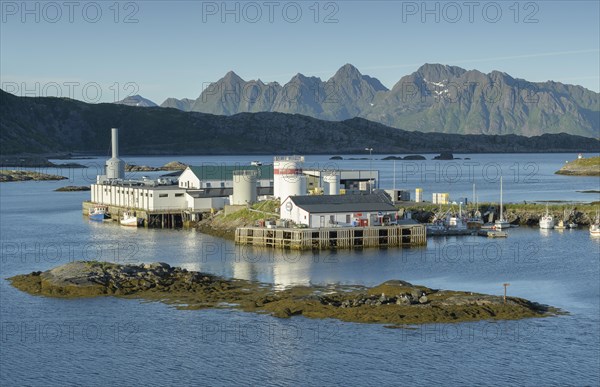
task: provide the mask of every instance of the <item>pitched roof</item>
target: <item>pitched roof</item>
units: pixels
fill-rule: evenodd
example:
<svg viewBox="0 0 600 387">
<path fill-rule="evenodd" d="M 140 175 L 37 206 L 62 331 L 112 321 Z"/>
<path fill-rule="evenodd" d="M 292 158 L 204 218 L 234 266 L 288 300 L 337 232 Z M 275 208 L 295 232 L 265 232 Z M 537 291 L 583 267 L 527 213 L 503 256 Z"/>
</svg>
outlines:
<svg viewBox="0 0 600 387">
<path fill-rule="evenodd" d="M 190 170 L 202 181 L 211 180 L 233 180 L 233 171 L 239 171 L 256 170 L 258 174 L 257 178 L 258 180 L 265 179 L 273 180 L 273 165 L 252 166 L 250 165 L 227 165 L 214 163 L 216 164 L 210 164 L 199 166 L 189 166 Z"/>
<path fill-rule="evenodd" d="M 290 199 L 295 205 L 311 213 L 327 213 L 350 212 L 372 212 L 377 211 L 388 212 L 397 211 L 396 207 L 392 204 L 387 196 L 382 193 L 375 193 L 373 194 L 357 194 L 335 195 L 320 195 L 298 196 L 291 196 Z"/>
</svg>

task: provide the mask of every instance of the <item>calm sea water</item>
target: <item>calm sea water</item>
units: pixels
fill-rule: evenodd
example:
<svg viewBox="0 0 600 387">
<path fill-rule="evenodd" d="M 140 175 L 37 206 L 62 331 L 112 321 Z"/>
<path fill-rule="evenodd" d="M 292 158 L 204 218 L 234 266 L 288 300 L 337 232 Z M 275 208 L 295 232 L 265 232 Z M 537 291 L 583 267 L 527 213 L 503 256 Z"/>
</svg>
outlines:
<svg viewBox="0 0 600 387">
<path fill-rule="evenodd" d="M 230 242 L 191 231 L 127 229 L 111 224 L 90 223 L 81 214 L 81 201 L 89 197 L 89 192 L 59 193 L 52 190 L 67 184 L 88 184 L 97 172 L 93 169 L 68 171 L 72 181 L 0 184 L 0 238 L 2 253 L 0 264 L 0 385 L 183 385 L 348 385 L 595 386 L 600 384 L 600 239 L 591 238 L 586 229 L 544 232 L 527 226 L 511 230 L 509 239 L 493 241 L 478 237 L 429 239 L 427 248 L 301 253 L 237 247 Z M 428 325 L 406 329 L 387 329 L 380 325 L 367 325 L 299 317 L 286 320 L 229 310 L 183 311 L 163 304 L 112 298 L 68 300 L 33 297 L 12 288 L 5 279 L 16 274 L 48 269 L 75 259 L 95 259 L 128 263 L 163 261 L 170 264 L 225 276 L 271 282 L 281 286 L 334 283 L 374 285 L 390 279 L 400 279 L 433 287 L 501 294 L 503 282 L 510 282 L 509 294 L 560 307 L 569 312 L 566 316 L 518 321 Z M 598 201 L 598 195 L 575 192 L 600 189 L 599 179 L 557 176 L 552 173 L 574 155 L 549 154 L 519 155 L 459 155 L 472 160 L 412 162 L 396 162 L 395 180 L 398 188 L 424 187 L 428 199 L 431 192 L 450 192 L 453 197 L 470 196 L 474 179 L 481 201 L 498 201 L 499 182 L 490 169 L 503 169 L 506 201 L 568 200 L 577 201 Z M 191 157 L 131 158 L 126 161 L 157 166 L 176 159 L 189 163 L 247 163 L 252 160 L 269 161 L 269 157 Z M 392 161 L 372 160 L 373 169 L 381 169 L 381 187 L 394 185 L 394 166 Z M 369 161 L 336 161 L 340 168 L 369 168 Z M 306 162 L 331 167 L 328 157 L 311 156 Z M 81 161 L 93 166 L 102 159 Z"/>
</svg>

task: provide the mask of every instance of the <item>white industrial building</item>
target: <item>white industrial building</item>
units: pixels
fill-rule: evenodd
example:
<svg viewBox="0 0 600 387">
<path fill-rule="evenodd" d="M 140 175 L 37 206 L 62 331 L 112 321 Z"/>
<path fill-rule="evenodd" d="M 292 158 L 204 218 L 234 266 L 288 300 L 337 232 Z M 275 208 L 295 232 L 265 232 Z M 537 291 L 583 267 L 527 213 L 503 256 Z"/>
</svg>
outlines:
<svg viewBox="0 0 600 387">
<path fill-rule="evenodd" d="M 201 166 L 190 166 L 179 176 L 178 183 L 180 188 L 189 189 L 234 188 L 234 171 L 253 171 L 257 174 L 252 176 L 252 180 L 256 180 L 256 187 L 273 187 L 274 183 L 273 178 L 273 165 L 260 166 L 244 165 L 228 165 L 216 164 L 205 164 Z M 238 176 L 238 181 L 246 178 L 250 178 L 251 174 Z"/>
<path fill-rule="evenodd" d="M 302 196 L 308 194 L 307 179 L 314 186 L 320 187 L 326 195 L 337 196 L 345 186 L 365 190 L 369 187 L 365 185 L 368 181 L 375 181 L 379 174 L 374 171 L 325 171 L 315 170 L 303 171 L 304 156 L 275 156 L 273 165 L 229 165 L 213 163 L 188 167 L 176 178 L 164 177 L 156 179 L 128 180 L 124 178 L 124 162 L 119 159 L 118 129 L 114 128 L 111 130 L 112 140 L 112 157 L 106 163 L 106 174 L 97 176 L 97 183 L 91 185 L 91 203 L 157 212 L 164 211 L 184 211 L 195 213 L 221 209 L 228 204 L 241 205 L 250 204 L 262 199 L 273 197 L 283 200 L 289 197 Z"/>
<path fill-rule="evenodd" d="M 138 209 L 149 211 L 165 211 L 188 210 L 194 212 L 202 212 L 217 208 L 222 208 L 228 201 L 226 197 L 214 196 L 207 196 L 202 192 L 195 190 L 189 190 L 181 189 L 176 186 L 154 186 L 156 187 L 145 186 L 98 184 L 91 184 L 91 201 L 98 204 Z"/>
<path fill-rule="evenodd" d="M 377 226 L 383 224 L 385 218 L 396 219 L 397 210 L 385 193 L 378 192 L 370 194 L 326 195 L 296 196 L 289 196 L 281 203 L 280 212 L 281 219 L 288 219 L 297 224 L 303 224 L 309 227 L 356 226 Z"/>
</svg>

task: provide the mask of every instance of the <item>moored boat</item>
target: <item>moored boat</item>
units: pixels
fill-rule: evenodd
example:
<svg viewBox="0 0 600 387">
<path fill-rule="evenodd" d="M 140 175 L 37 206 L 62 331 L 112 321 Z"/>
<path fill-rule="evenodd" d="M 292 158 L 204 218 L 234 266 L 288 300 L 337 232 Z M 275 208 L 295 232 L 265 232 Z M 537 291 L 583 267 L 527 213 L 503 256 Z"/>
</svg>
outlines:
<svg viewBox="0 0 600 387">
<path fill-rule="evenodd" d="M 89 219 L 95 221 L 102 221 L 107 218 L 107 211 L 106 207 L 100 206 L 96 206 L 94 207 L 89 209 Z"/>
<path fill-rule="evenodd" d="M 548 205 L 546 205 L 546 214 L 541 217 L 539 223 L 540 230 L 541 229 L 550 229 L 554 228 L 554 217 L 550 214 L 549 213 L 548 209 Z"/>
<path fill-rule="evenodd" d="M 129 211 L 124 211 L 123 216 L 120 220 L 120 224 L 123 226 L 133 227 L 137 227 L 139 222 L 138 219 L 134 213 L 135 212 Z"/>
<path fill-rule="evenodd" d="M 498 230 L 506 229 L 511 227 L 510 223 L 504 218 L 503 209 L 503 186 L 502 181 L 503 183 L 502 176 L 500 178 L 500 212 L 499 217 L 494 223 L 494 228 Z"/>
<path fill-rule="evenodd" d="M 561 230 L 563 230 L 567 228 L 567 227 L 564 221 L 563 220 L 559 220 L 557 224 L 554 227 L 554 229 Z"/>
<path fill-rule="evenodd" d="M 597 212 L 595 220 L 590 224 L 590 228 L 589 229 L 590 235 L 595 236 L 600 236 L 600 214 Z"/>
</svg>

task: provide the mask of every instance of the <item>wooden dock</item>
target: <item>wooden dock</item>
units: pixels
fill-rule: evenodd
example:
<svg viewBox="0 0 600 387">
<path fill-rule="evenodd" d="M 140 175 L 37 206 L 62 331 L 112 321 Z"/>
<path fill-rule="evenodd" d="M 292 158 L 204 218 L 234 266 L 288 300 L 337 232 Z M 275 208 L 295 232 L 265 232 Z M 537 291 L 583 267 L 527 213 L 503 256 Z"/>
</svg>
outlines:
<svg viewBox="0 0 600 387">
<path fill-rule="evenodd" d="M 369 247 L 398 247 L 421 246 L 426 245 L 426 231 L 424 226 L 420 224 L 409 225 L 362 227 L 303 228 L 281 228 L 247 227 L 237 228 L 235 234 L 235 242 L 239 244 L 298 250 L 353 249 Z"/>
<path fill-rule="evenodd" d="M 82 206 L 83 214 L 87 216 L 90 208 L 97 206 L 106 207 L 110 216 L 112 221 L 118 221 L 125 211 L 133 211 L 135 215 L 140 221 L 142 227 L 159 228 L 181 228 L 194 226 L 198 221 L 202 219 L 203 213 L 193 213 L 183 209 L 163 210 L 149 211 L 142 209 L 131 208 L 93 203 L 88 201 L 83 201 Z"/>
</svg>

